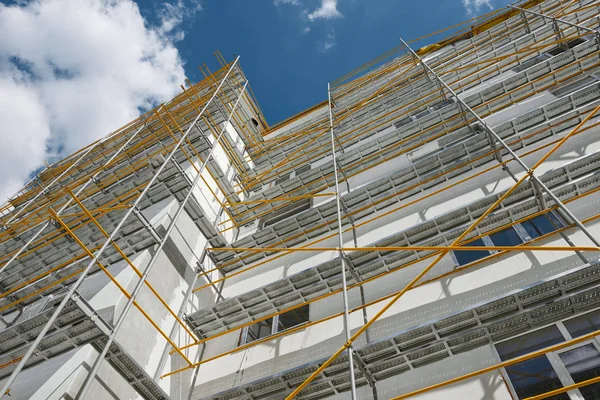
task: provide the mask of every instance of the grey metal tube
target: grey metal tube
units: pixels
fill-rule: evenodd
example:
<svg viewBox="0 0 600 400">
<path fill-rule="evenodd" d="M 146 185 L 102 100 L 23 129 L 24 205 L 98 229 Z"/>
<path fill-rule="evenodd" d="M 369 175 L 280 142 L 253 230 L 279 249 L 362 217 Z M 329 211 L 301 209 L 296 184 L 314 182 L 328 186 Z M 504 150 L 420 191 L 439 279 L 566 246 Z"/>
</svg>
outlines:
<svg viewBox="0 0 600 400">
<path fill-rule="evenodd" d="M 199 180 L 205 168 L 213 153 L 220 138 L 226 130 L 225 125 L 218 138 L 216 138 L 213 146 L 208 156 L 204 161 L 192 184 L 186 196 L 180 204 L 167 229 L 160 243 L 153 256 L 146 267 L 142 276 L 136 285 L 122 311 L 102 351 L 98 356 L 84 384 L 79 397 L 84 399 L 98 371 L 100 366 L 114 339 L 125 319 L 127 313 L 131 307 L 160 254 L 161 250 L 174 227 L 186 204 L 193 192 L 193 188 Z M 183 136 L 179 143 L 180 145 L 194 126 L 196 121 L 201 117 L 205 110 L 211 103 L 239 59 L 238 56 L 209 100 Z M 170 159 L 174 152 L 173 151 L 163 164 L 154 177 L 158 177 L 160 171 Z M 247 84 L 247 80 L 244 88 L 244 90 Z"/>
<path fill-rule="evenodd" d="M 47 222 L 43 223 L 41 228 L 20 248 L 2 268 L 4 270 L 30 245 L 43 231 L 43 230 L 47 228 L 50 223 L 48 220 Z M 143 124 L 119 149 L 103 166 L 103 168 L 111 163 L 122 151 L 137 135 L 144 128 Z M 100 170 L 85 182 L 75 193 L 76 196 L 80 194 L 103 170 Z M 69 198 L 65 204 L 57 211 L 58 216 L 72 203 L 73 199 Z"/>
<path fill-rule="evenodd" d="M 169 354 L 169 344 L 167 343 L 162 355 L 157 369 L 153 378 L 157 382 L 161 376 Z M 186 304 L 189 300 L 193 292 L 194 286 L 200 274 L 195 273 L 194 278 L 186 293 L 178 314 L 179 317 L 181 317 L 185 308 Z M 206 248 L 210 247 L 208 241 L 199 258 L 199 263 L 202 264 L 206 258 L 207 252 Z M 172 338 L 179 329 L 179 325 L 175 322 L 169 336 Z M 224 209 L 222 207 L 218 213 L 213 227 L 217 227 L 218 220 L 222 214 Z M 217 302 L 222 296 L 215 286 L 215 290 L 218 295 Z M 246 85 L 244 85 L 240 94 L 239 99 L 243 95 Z M 237 100 L 232 109 L 232 114 L 237 107 L 238 103 Z M 202 129 L 198 126 L 196 127 L 202 131 Z M 223 129 L 226 130 L 225 126 Z"/>
<path fill-rule="evenodd" d="M 74 293 L 83 282 L 86 276 L 98 259 L 113 240 L 127 219 L 131 214 L 147 193 L 183 142 L 191 130 L 192 127 L 201 116 L 216 94 L 216 90 L 196 118 L 190 126 L 187 131 L 177 143 L 153 176 L 147 184 L 134 203 L 128 210 L 124 216 L 82 273 L 80 277 L 71 288 L 40 332 L 9 378 L 0 392 L 0 397 L 4 395 L 10 387 L 47 332 L 58 316 L 62 311 Z M 239 58 L 238 56 L 234 63 L 234 66 Z"/>
<path fill-rule="evenodd" d="M 346 341 L 350 341 L 351 336 L 349 322 L 349 317 L 348 294 L 346 272 L 346 263 L 342 248 L 344 247 L 343 238 L 343 234 L 341 218 L 341 211 L 339 185 L 337 167 L 335 141 L 334 135 L 331 96 L 330 84 L 328 82 L 328 94 L 329 112 L 330 128 L 332 152 L 333 168 L 335 184 L 335 193 L 337 213 L 339 249 L 339 254 L 341 262 L 342 284 L 342 289 L 344 309 L 344 325 L 346 337 Z M 351 396 L 352 400 L 356 400 L 356 384 L 354 371 L 353 350 L 352 344 L 348 349 L 348 357 L 351 388 Z"/>
<path fill-rule="evenodd" d="M 593 33 L 600 36 L 600 30 L 590 28 L 580 25 L 569 22 L 562 19 L 535 12 L 531 10 L 526 9 L 511 5 L 507 5 L 507 8 L 511 8 L 514 9 L 519 10 L 524 13 L 528 13 L 534 15 L 547 19 L 554 21 L 557 21 L 566 25 L 586 31 Z"/>
<path fill-rule="evenodd" d="M 522 160 L 502 139 L 483 119 L 479 117 L 477 113 L 472 109 L 423 61 L 408 45 L 401 37 L 400 39 L 402 42 L 409 51 L 414 54 L 430 73 L 455 97 L 457 101 L 461 103 L 463 107 L 473 115 L 484 127 L 509 153 L 513 158 L 530 176 L 539 186 L 543 190 L 551 197 L 558 207 L 562 209 L 568 216 L 596 246 L 600 247 L 600 243 L 595 238 L 579 220 L 545 184 L 533 173 L 530 173 L 530 168 Z"/>
<path fill-rule="evenodd" d="M 8 390 L 31 356 L 35 351 L 37 347 L 43 338 L 64 308 L 72 296 L 82 283 L 94 264 L 100 253 L 98 253 L 81 274 L 77 281 L 73 284 L 65 296 L 52 315 L 22 358 L 15 369 L 6 382 L 0 391 L 0 398 L 4 397 Z M 133 138 L 142 130 L 143 125 L 119 150 L 105 165 L 106 165 L 114 159 L 120 151 L 124 149 Z M 76 192 L 79 193 L 92 181 L 93 177 L 92 177 Z M 119 224 L 115 232 L 122 226 L 126 218 L 123 218 Z M 62 212 L 68 205 L 70 201 L 68 201 L 61 209 Z M 38 234 L 50 223 L 48 221 L 40 230 Z M 100 251 L 103 251 L 107 246 L 109 241 L 107 241 Z M 94 175 L 95 177 L 100 171 Z"/>
<path fill-rule="evenodd" d="M 92 146 L 72 164 L 64 171 L 37 194 L 22 207 L 9 219 L 5 225 L 8 225 L 12 221 L 19 216 L 22 211 L 23 211 L 42 194 L 55 183 L 59 180 L 75 166 L 86 156 L 102 142 L 102 140 L 99 140 Z"/>
</svg>

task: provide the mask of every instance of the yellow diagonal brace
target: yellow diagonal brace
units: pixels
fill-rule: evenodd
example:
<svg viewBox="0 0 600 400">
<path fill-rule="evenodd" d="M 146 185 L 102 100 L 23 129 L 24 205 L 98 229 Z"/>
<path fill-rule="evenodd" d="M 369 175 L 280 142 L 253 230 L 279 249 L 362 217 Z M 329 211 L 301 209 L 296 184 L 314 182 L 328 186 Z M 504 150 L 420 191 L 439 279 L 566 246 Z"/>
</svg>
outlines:
<svg viewBox="0 0 600 400">
<path fill-rule="evenodd" d="M 159 301 L 177 321 L 192 338 L 196 340 L 196 337 L 184 321 L 182 321 L 179 317 L 164 300 L 149 282 L 146 279 L 144 282 Z M 110 236 L 82 203 L 71 190 L 67 188 L 66 191 L 73 199 L 83 212 L 101 232 L 106 238 L 110 238 Z M 111 239 L 111 244 L 115 249 L 140 278 L 142 277 L 142 273 L 126 255 L 120 248 L 115 241 Z"/>
<path fill-rule="evenodd" d="M 339 348 L 334 354 L 317 369 L 300 385 L 285 399 L 290 400 L 294 398 L 341 354 L 349 348 L 356 339 L 388 310 L 413 286 L 419 282 L 449 251 L 445 250 L 427 267 L 422 270 L 419 274 L 396 295 L 367 322 L 358 329 L 344 345 Z M 588 120 L 592 118 L 600 108 L 598 105 L 589 115 L 538 161 L 533 165 L 529 171 L 525 174 L 493 204 L 457 238 L 452 244 L 453 246 L 459 243 L 484 219 L 523 182 L 549 157 L 558 149 L 585 124 Z"/>
<path fill-rule="evenodd" d="M 163 332 L 161 328 L 152 319 L 134 299 L 133 304 L 142 314 L 148 321 L 167 341 L 190 366 L 192 363 L 183 353 L 167 334 Z M 51 207 L 49 211 L 52 216 L 83 250 L 87 255 L 93 259 L 94 255 L 76 235 L 72 231 L 55 211 Z M 131 296 L 129 293 L 116 279 L 98 259 L 96 263 L 99 267 L 106 275 L 119 289 L 129 300 Z"/>
</svg>

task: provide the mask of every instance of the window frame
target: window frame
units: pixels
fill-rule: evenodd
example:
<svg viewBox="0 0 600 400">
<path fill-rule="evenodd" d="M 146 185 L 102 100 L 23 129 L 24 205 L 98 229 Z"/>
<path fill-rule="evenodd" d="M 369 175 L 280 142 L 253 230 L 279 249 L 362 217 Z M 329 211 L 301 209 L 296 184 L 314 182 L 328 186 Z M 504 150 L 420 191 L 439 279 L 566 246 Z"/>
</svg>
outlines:
<svg viewBox="0 0 600 400">
<path fill-rule="evenodd" d="M 512 228 L 522 241 L 519 245 L 529 242 L 543 236 L 555 233 L 568 225 L 559 214 L 554 211 L 556 210 L 551 210 L 542 214 L 538 214 L 528 218 L 518 223 L 515 223 L 491 234 L 487 234 L 477 239 L 471 240 L 463 245 L 466 246 L 471 246 L 474 241 L 481 240 L 485 246 L 490 246 L 488 247 L 496 246 L 491 239 L 490 235 Z M 522 223 L 533 220 L 535 218 L 547 215 L 551 213 L 551 217 L 546 217 L 550 222 L 551 225 L 555 225 L 554 222 L 558 222 L 558 224 L 553 231 L 541 234 L 535 237 L 531 237 L 529 233 L 522 224 Z M 452 250 L 450 253 L 456 268 L 460 268 L 485 259 L 491 256 L 499 253 L 499 251 L 490 250 L 488 255 L 464 264 L 460 264 L 455 252 L 458 250 Z M 476 250 L 479 251 L 487 251 L 485 250 Z"/>
<path fill-rule="evenodd" d="M 267 335 L 251 341 L 248 341 L 248 332 L 250 328 L 261 322 L 256 322 L 250 325 L 245 326 L 240 330 L 240 334 L 238 336 L 236 347 L 244 346 L 245 345 L 260 340 L 269 338 L 279 333 L 284 332 L 290 329 L 296 328 L 309 323 L 310 321 L 310 305 L 307 304 L 297 308 L 274 316 L 264 321 L 271 320 L 271 332 Z M 306 306 L 306 320 L 295 325 L 279 330 L 279 322 L 280 316 L 289 313 L 296 313 L 300 311 L 300 310 Z"/>
<path fill-rule="evenodd" d="M 600 356 L 600 335 L 593 338 L 561 349 L 556 351 L 546 353 L 540 357 L 546 357 L 563 387 L 575 384 L 574 380 L 568 371 L 560 356 L 562 354 L 578 348 L 592 344 Z M 502 360 L 496 346 L 514 339 L 534 334 L 542 329 L 552 326 L 556 326 L 563 337 L 564 341 L 568 341 L 574 339 L 563 322 L 593 313 L 600 314 L 600 308 L 596 308 L 585 313 L 574 316 L 561 321 L 539 327 L 534 330 L 507 338 L 497 342 L 489 343 L 498 363 L 502 362 Z M 513 399 L 520 399 L 516 391 L 505 367 L 499 369 L 499 372 L 505 382 L 510 394 Z M 572 400 L 585 400 L 579 389 L 573 389 L 564 393 Z"/>
</svg>

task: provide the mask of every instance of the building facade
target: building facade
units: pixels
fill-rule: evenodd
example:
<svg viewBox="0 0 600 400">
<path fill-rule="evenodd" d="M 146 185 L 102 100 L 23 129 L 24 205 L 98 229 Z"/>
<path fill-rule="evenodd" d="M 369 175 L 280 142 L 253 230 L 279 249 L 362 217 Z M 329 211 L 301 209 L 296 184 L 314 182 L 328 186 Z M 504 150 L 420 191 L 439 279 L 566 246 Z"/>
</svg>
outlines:
<svg viewBox="0 0 600 400">
<path fill-rule="evenodd" d="M 0 374 L 3 396 L 18 399 L 364 399 L 437 398 L 492 399 L 600 399 L 600 270 L 600 213 L 600 3 L 593 1 L 532 0 L 487 14 L 441 33 L 447 37 L 417 50 L 400 38 L 398 47 L 329 84 L 328 100 L 274 126 L 267 126 L 238 60 L 219 59 L 221 68 L 158 108 L 41 172 L 2 208 L 0 240 Z"/>
</svg>

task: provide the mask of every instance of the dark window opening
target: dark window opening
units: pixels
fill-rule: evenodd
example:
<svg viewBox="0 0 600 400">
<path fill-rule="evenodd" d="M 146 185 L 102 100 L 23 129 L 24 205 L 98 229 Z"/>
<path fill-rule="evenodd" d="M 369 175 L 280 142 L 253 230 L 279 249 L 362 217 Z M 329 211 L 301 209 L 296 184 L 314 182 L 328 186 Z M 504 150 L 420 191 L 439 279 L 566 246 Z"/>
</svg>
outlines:
<svg viewBox="0 0 600 400">
<path fill-rule="evenodd" d="M 526 361 L 505 368 L 511 382 L 519 399 L 523 399 L 563 387 L 554 369 L 546 356 L 542 355 Z M 496 348 L 502 361 L 508 360 L 565 341 L 556 324 L 518 337 L 496 344 Z M 553 399 L 568 400 L 569 396 L 565 394 L 552 397 Z"/>
<path fill-rule="evenodd" d="M 509 340 L 496 344 L 496 348 L 501 360 L 504 361 L 545 348 L 564 341 L 563 335 L 560 332 L 556 325 L 552 325 Z"/>
<path fill-rule="evenodd" d="M 551 233 L 562 227 L 563 225 L 551 212 L 546 214 L 540 215 L 523 222 L 521 224 L 526 231 L 532 239 Z"/>
<path fill-rule="evenodd" d="M 532 359 L 507 367 L 506 371 L 519 399 L 523 399 L 558 389 L 563 387 L 563 386 L 545 354 Z M 565 393 L 549 398 L 555 400 L 568 400 L 571 398 Z"/>
<path fill-rule="evenodd" d="M 507 228 L 489 235 L 489 236 L 493 243 L 497 246 L 516 246 L 523 243 L 523 240 L 519 236 L 515 229 L 512 227 Z"/>
<path fill-rule="evenodd" d="M 584 38 L 578 38 L 571 40 L 567 41 L 566 45 L 564 46 L 558 46 L 546 52 L 549 54 L 553 56 L 555 56 L 564 52 L 568 49 L 570 49 L 586 41 Z"/>
<path fill-rule="evenodd" d="M 255 126 L 256 127 L 260 126 L 259 125 L 258 121 L 254 118 L 252 116 L 251 120 L 252 122 Z"/>
<path fill-rule="evenodd" d="M 238 342 L 238 346 L 240 346 L 261 339 L 268 337 L 276 333 L 284 331 L 291 328 L 299 326 L 308 322 L 309 320 L 309 305 L 303 305 L 303 306 L 268 319 L 254 324 L 242 329 Z M 273 324 L 277 324 L 274 328 Z"/>
<path fill-rule="evenodd" d="M 581 315 L 568 320 L 562 321 L 568 331 L 573 338 L 578 337 L 595 331 L 600 330 L 600 310 L 597 310 Z"/>
<path fill-rule="evenodd" d="M 560 359 L 576 384 L 600 376 L 600 352 L 596 349 L 594 345 L 590 343 L 563 353 L 559 354 Z M 579 389 L 585 400 L 592 400 L 600 398 L 600 383 L 584 386 Z"/>
<path fill-rule="evenodd" d="M 309 305 L 305 305 L 303 306 L 285 313 L 279 315 L 278 322 L 277 333 L 293 327 L 300 325 L 309 321 L 308 314 L 309 316 Z"/>
<path fill-rule="evenodd" d="M 272 329 L 273 319 L 271 318 L 266 320 L 250 326 L 248 327 L 246 343 L 249 343 L 263 338 L 272 335 Z"/>
<path fill-rule="evenodd" d="M 490 255 L 490 252 L 486 250 L 467 250 L 463 251 L 459 250 L 455 250 L 454 253 L 459 266 L 462 266 L 486 257 Z M 484 242 L 480 238 L 465 244 L 465 246 L 485 246 Z"/>
</svg>

